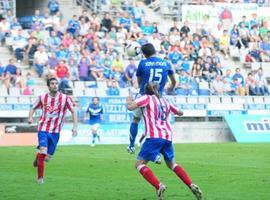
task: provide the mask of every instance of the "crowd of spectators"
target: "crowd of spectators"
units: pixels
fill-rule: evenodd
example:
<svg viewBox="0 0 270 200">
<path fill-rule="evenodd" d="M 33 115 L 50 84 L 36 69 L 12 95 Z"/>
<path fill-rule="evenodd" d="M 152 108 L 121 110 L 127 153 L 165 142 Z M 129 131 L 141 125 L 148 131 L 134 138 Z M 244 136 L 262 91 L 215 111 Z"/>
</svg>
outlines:
<svg viewBox="0 0 270 200">
<path fill-rule="evenodd" d="M 36 72 L 39 77 L 44 78 L 55 76 L 60 80 L 60 87 L 69 88 L 73 81 L 103 81 L 108 84 L 108 95 L 119 95 L 119 87 L 137 87 L 135 76 L 138 58 L 128 58 L 125 53 L 125 47 L 128 43 L 136 41 L 141 45 L 150 42 L 155 46 L 159 56 L 163 57 L 171 63 L 176 73 L 177 85 L 175 95 L 200 95 L 204 94 L 223 95 L 269 95 L 266 79 L 262 68 L 250 73 L 246 77 L 238 67 L 233 73 L 235 67 L 223 65 L 220 52 L 224 54 L 224 59 L 229 59 L 231 45 L 237 48 L 249 48 L 252 44 L 252 49 L 246 57 L 251 57 L 251 61 L 266 61 L 270 55 L 269 31 L 267 22 L 262 22 L 262 27 L 255 18 L 249 22 L 245 19 L 234 26 L 232 30 L 227 30 L 222 27 L 217 28 L 215 33 L 203 28 L 192 31 L 188 22 L 184 22 L 181 27 L 176 20 L 165 34 L 159 30 L 159 23 L 148 21 L 145 17 L 145 13 L 141 5 L 137 1 L 133 6 L 125 7 L 115 17 L 108 13 L 97 15 L 84 10 L 80 15 L 74 14 L 72 18 L 66 21 L 62 17 L 57 0 L 50 0 L 48 8 L 43 11 L 36 10 L 31 23 L 31 29 L 24 30 L 11 12 L 0 20 L 0 40 L 10 46 L 14 52 L 16 60 L 10 58 L 10 63 L 5 67 L 0 67 L 0 84 L 6 87 L 18 87 L 28 90 L 34 83 L 30 73 L 23 77 L 20 69 L 16 68 L 16 62 L 26 62 Z M 206 82 L 207 88 L 201 88 Z"/>
</svg>

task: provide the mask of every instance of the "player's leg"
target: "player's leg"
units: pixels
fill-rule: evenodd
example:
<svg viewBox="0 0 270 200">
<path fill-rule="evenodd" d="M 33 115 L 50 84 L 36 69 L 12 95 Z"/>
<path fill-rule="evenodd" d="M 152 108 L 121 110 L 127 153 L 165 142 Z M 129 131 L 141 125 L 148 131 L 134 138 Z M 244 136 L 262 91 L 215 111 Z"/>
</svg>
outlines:
<svg viewBox="0 0 270 200">
<path fill-rule="evenodd" d="M 100 143 L 100 136 L 98 131 L 99 131 L 100 124 L 96 123 L 93 127 L 93 128 L 96 133 L 96 137 Z"/>
<path fill-rule="evenodd" d="M 153 186 L 155 187 L 157 195 L 159 200 L 163 199 L 163 194 L 166 188 L 166 186 L 161 183 L 152 171 L 147 165 L 148 161 L 150 161 L 155 162 L 156 158 L 159 154 L 162 147 L 162 144 L 159 139 L 146 139 L 138 155 L 138 159 L 135 165 L 136 168 L 139 172 L 144 178 L 147 181 Z"/>
<path fill-rule="evenodd" d="M 91 129 L 92 135 L 92 142 L 91 146 L 94 147 L 95 146 L 95 142 L 97 137 L 97 128 L 96 130 L 95 125 L 93 125 Z"/>
<path fill-rule="evenodd" d="M 191 190 L 195 196 L 198 200 L 202 199 L 202 193 L 198 186 L 194 184 L 188 175 L 182 167 L 175 162 L 174 157 L 174 152 L 172 142 L 168 141 L 167 141 L 165 146 L 164 147 L 161 152 L 163 155 L 166 163 L 169 169 L 170 169 L 186 184 Z"/>
<path fill-rule="evenodd" d="M 52 157 L 54 155 L 55 151 L 56 150 L 60 135 L 59 133 L 51 133 L 49 134 L 48 145 L 48 149 L 47 154 L 45 158 L 45 161 L 48 162 L 49 162 L 49 161 Z"/>
<path fill-rule="evenodd" d="M 39 152 L 38 152 L 36 157 L 37 161 L 37 179 L 38 183 L 42 184 L 44 182 L 43 177 L 44 179 L 44 161 L 47 154 L 48 138 L 48 133 L 44 132 L 38 132 L 38 134 Z"/>
</svg>

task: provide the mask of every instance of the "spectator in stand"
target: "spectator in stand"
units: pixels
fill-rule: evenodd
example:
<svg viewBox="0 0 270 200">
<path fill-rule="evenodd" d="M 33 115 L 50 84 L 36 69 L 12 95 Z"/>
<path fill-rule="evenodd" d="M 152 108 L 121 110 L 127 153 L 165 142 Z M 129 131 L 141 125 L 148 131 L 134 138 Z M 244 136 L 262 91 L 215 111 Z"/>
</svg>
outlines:
<svg viewBox="0 0 270 200">
<path fill-rule="evenodd" d="M 169 33 L 172 33 L 176 30 L 178 33 L 180 31 L 178 27 L 178 21 L 176 19 L 173 21 L 173 25 L 171 28 L 170 26 Z"/>
<path fill-rule="evenodd" d="M 177 80 L 176 85 L 176 93 L 179 95 L 188 95 L 189 93 L 190 86 L 189 83 L 189 78 L 185 71 L 182 69 L 176 71 L 178 76 L 176 79 Z"/>
<path fill-rule="evenodd" d="M 123 25 L 123 26 L 128 32 L 130 30 L 131 22 L 131 20 L 128 13 L 127 12 L 123 12 L 125 13 L 122 13 L 122 15 L 119 20 L 119 24 L 120 26 Z"/>
<path fill-rule="evenodd" d="M 88 61 L 86 57 L 82 57 L 80 61 L 78 66 L 79 72 L 79 77 L 80 81 L 90 81 L 89 74 L 90 65 L 90 61 L 89 60 Z"/>
<path fill-rule="evenodd" d="M 196 62 L 195 61 L 192 67 L 191 73 L 191 77 L 193 77 L 196 81 L 198 84 L 201 80 L 202 76 L 202 72 L 201 65 Z"/>
<path fill-rule="evenodd" d="M 268 22 L 267 21 L 263 21 L 262 24 L 262 25 L 259 29 L 259 35 L 262 39 L 263 38 L 266 36 L 267 36 L 268 30 L 269 32 L 268 26 Z"/>
<path fill-rule="evenodd" d="M 24 49 L 25 54 L 28 56 L 28 63 L 30 67 L 32 67 L 34 63 L 34 55 L 37 50 L 37 38 L 33 37 L 29 37 L 28 39 L 28 43 Z"/>
<path fill-rule="evenodd" d="M 110 96 L 118 96 L 120 95 L 120 91 L 118 86 L 118 82 L 116 80 L 112 80 L 111 82 L 112 83 L 108 85 L 107 94 Z"/>
<path fill-rule="evenodd" d="M 262 58 L 261 60 L 261 53 L 263 52 L 260 52 L 260 49 L 259 51 L 257 43 L 253 43 L 252 48 L 249 52 L 247 56 L 246 57 L 246 62 L 261 62 Z"/>
<path fill-rule="evenodd" d="M 54 31 L 52 31 L 51 34 L 50 38 L 49 36 L 47 43 L 49 52 L 50 51 L 56 51 L 59 46 L 61 43 L 61 39 L 58 37 L 56 32 Z"/>
<path fill-rule="evenodd" d="M 40 15 L 40 11 L 41 10 L 37 9 L 36 8 L 34 16 L 32 18 L 32 24 L 35 24 L 37 22 L 38 25 L 41 25 L 42 23 L 42 18 L 43 18 L 41 14 Z"/>
<path fill-rule="evenodd" d="M 74 58 L 70 58 L 68 63 L 70 75 L 70 80 L 73 81 L 77 81 L 79 80 L 79 76 L 78 67 L 76 60 Z"/>
<path fill-rule="evenodd" d="M 10 32 L 10 23 L 6 21 L 6 19 L 2 17 L 0 19 L 0 42 L 3 43 L 5 39 L 5 35 L 6 37 Z"/>
<path fill-rule="evenodd" d="M 11 22 L 10 23 L 10 29 L 13 30 L 17 30 L 22 29 L 22 27 L 20 23 L 19 23 L 17 18 L 15 17 L 13 17 Z"/>
<path fill-rule="evenodd" d="M 239 28 L 239 35 L 241 40 L 241 44 L 246 48 L 248 48 L 248 45 L 250 41 L 250 36 L 249 29 L 244 25 L 246 24 L 242 22 Z"/>
<path fill-rule="evenodd" d="M 90 23 L 85 21 L 85 19 L 83 16 L 81 19 L 80 17 L 80 21 L 79 34 L 81 36 L 83 36 L 87 34 L 90 27 Z"/>
<path fill-rule="evenodd" d="M 231 91 L 232 95 L 239 95 L 244 96 L 243 89 L 242 85 L 237 78 L 233 78 L 233 80 L 231 84 L 232 92 Z"/>
<path fill-rule="evenodd" d="M 90 20 L 88 16 L 88 11 L 87 10 L 83 10 L 81 15 L 79 16 L 79 20 L 80 22 L 83 17 L 85 22 L 86 23 L 90 22 Z"/>
<path fill-rule="evenodd" d="M 4 73 L 5 71 L 6 76 L 5 77 L 6 81 L 7 79 L 6 83 L 7 81 L 6 85 L 9 85 L 10 83 L 13 84 L 15 79 L 17 70 L 17 66 L 15 64 L 15 60 L 11 58 L 10 60 L 9 58 L 9 63 L 6 67 Z"/>
<path fill-rule="evenodd" d="M 56 56 L 58 60 L 65 59 L 63 60 L 68 60 L 69 54 L 69 53 L 68 49 L 64 47 L 65 46 L 61 44 L 59 47 L 59 48 L 56 52 Z"/>
<path fill-rule="evenodd" d="M 49 12 L 50 10 L 50 15 L 54 15 L 58 12 L 59 12 L 60 7 L 59 9 L 59 4 L 57 0 L 49 0 L 48 6 Z"/>
<path fill-rule="evenodd" d="M 259 21 L 257 17 L 258 17 L 256 13 L 253 13 L 252 16 L 252 18 L 249 23 L 249 27 L 251 28 L 255 26 L 258 27 L 259 25 Z"/>
<path fill-rule="evenodd" d="M 60 60 L 58 64 L 55 68 L 56 76 L 59 80 L 60 78 L 60 83 L 62 79 L 66 79 L 69 75 L 69 70 L 66 64 L 66 61 L 64 60 Z"/>
<path fill-rule="evenodd" d="M 219 44 L 220 50 L 225 56 L 225 58 L 228 58 L 229 56 L 230 40 L 227 30 L 223 30 L 223 34 L 220 36 L 219 40 Z"/>
<path fill-rule="evenodd" d="M 270 43 L 268 37 L 264 37 L 260 43 L 259 41 L 259 47 L 262 52 L 268 56 L 270 56 Z"/>
<path fill-rule="evenodd" d="M 207 82 L 211 82 L 214 78 L 215 77 L 215 73 L 212 67 L 211 67 L 209 63 L 205 63 L 202 69 L 202 79 Z"/>
<path fill-rule="evenodd" d="M 153 34 L 154 30 L 153 24 L 152 26 L 148 20 L 146 20 L 144 24 L 144 26 L 143 24 L 141 28 L 143 33 L 143 34 L 148 36 L 152 34 Z"/>
<path fill-rule="evenodd" d="M 23 75 L 22 77 L 22 73 L 21 69 L 17 68 L 16 72 L 16 76 L 14 76 L 14 86 L 20 88 L 24 88 L 25 86 L 25 79 Z"/>
<path fill-rule="evenodd" d="M 92 17 L 90 21 L 91 27 L 92 29 L 93 27 L 93 30 L 97 32 L 98 31 L 100 30 L 100 20 L 98 16 L 94 13 L 93 15 L 92 13 Z"/>
<path fill-rule="evenodd" d="M 216 75 L 216 77 L 212 84 L 212 94 L 217 95 L 223 95 L 224 93 L 224 82 L 222 81 L 222 77 L 220 75 Z"/>
<path fill-rule="evenodd" d="M 34 55 L 34 59 L 36 70 L 37 73 L 39 77 L 42 77 L 44 71 L 44 67 L 47 65 L 48 61 L 48 55 L 46 51 L 45 50 L 44 46 L 39 46 L 37 51 L 36 51 Z"/>
<path fill-rule="evenodd" d="M 230 45 L 238 47 L 240 50 L 241 46 L 240 39 L 240 35 L 239 30 L 237 25 L 235 24 L 232 29 L 230 33 Z"/>
<path fill-rule="evenodd" d="M 50 16 L 48 12 L 45 12 L 44 17 L 42 20 L 42 23 L 44 27 L 44 29 L 50 32 L 53 30 L 53 20 L 51 16 Z"/>
<path fill-rule="evenodd" d="M 73 15 L 72 20 L 71 18 L 68 22 L 68 25 L 67 32 L 72 34 L 73 36 L 77 36 L 80 26 L 80 23 L 77 15 Z"/>
<path fill-rule="evenodd" d="M 237 85 L 237 88 L 236 93 L 239 95 L 244 96 L 245 94 L 245 87 L 244 78 L 242 74 L 241 75 L 241 71 L 240 68 L 236 68 L 235 71 L 235 73 L 232 78 L 235 85 Z M 235 80 L 236 79 L 239 81 L 235 82 Z"/>
<path fill-rule="evenodd" d="M 168 55 L 169 60 L 171 61 L 172 65 L 176 66 L 177 63 L 183 59 L 183 57 L 180 51 L 176 48 L 174 48 L 173 51 L 171 51 Z"/>
<path fill-rule="evenodd" d="M 117 81 L 119 81 L 121 76 L 123 75 L 124 71 L 124 66 L 123 62 L 120 57 L 120 55 L 117 55 L 116 59 L 113 61 L 112 66 L 112 71 L 113 73 L 112 78 Z"/>
<path fill-rule="evenodd" d="M 257 95 L 269 95 L 269 90 L 267 86 L 267 81 L 265 76 L 263 72 L 263 69 L 260 67 L 257 71 L 257 73 L 255 75 L 255 80 L 256 84 L 255 89 Z"/>
<path fill-rule="evenodd" d="M 224 95 L 235 95 L 235 92 L 233 91 L 231 82 L 228 82 L 228 79 L 225 77 L 223 77 L 223 87 Z"/>
<path fill-rule="evenodd" d="M 256 89 L 255 91 L 256 83 L 255 79 L 252 73 L 250 73 L 252 72 L 248 73 L 248 75 L 245 81 L 246 85 L 246 89 L 244 90 L 246 90 L 246 94 L 247 96 L 252 95 L 252 96 L 256 95 Z"/>
<path fill-rule="evenodd" d="M 65 48 L 69 48 L 69 47 L 73 42 L 73 38 L 71 34 L 69 33 L 65 33 L 67 34 L 64 34 L 63 38 L 61 42 L 61 43 Z"/>
<path fill-rule="evenodd" d="M 190 29 L 188 25 L 188 21 L 185 21 L 183 26 L 181 27 L 180 32 L 181 35 L 188 35 L 191 30 Z"/>
<path fill-rule="evenodd" d="M 130 58 L 129 60 L 129 64 L 126 66 L 124 74 L 122 77 L 120 84 L 121 87 L 129 87 L 134 85 L 132 85 L 133 83 L 133 79 L 136 73 L 137 67 L 136 67 L 134 59 Z"/>
<path fill-rule="evenodd" d="M 138 2 L 135 2 L 135 4 L 133 8 L 132 6 L 131 15 L 132 13 L 134 23 L 138 24 L 140 28 L 142 26 L 142 22 L 145 16 L 145 13 L 143 7 L 142 9 L 142 5 L 141 7 Z"/>
<path fill-rule="evenodd" d="M 24 38 L 23 31 L 21 28 L 19 31 L 18 29 L 17 36 L 13 38 L 13 47 L 12 45 L 14 52 L 15 50 L 15 55 L 18 62 L 21 62 L 23 59 L 23 53 L 24 49 L 27 45 L 27 40 L 25 36 Z"/>
</svg>

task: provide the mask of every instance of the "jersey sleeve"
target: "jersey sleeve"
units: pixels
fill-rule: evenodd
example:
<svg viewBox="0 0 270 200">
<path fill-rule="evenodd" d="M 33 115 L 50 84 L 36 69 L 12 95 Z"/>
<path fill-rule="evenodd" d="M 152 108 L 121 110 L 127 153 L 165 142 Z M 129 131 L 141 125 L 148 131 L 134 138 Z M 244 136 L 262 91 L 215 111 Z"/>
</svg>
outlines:
<svg viewBox="0 0 270 200">
<path fill-rule="evenodd" d="M 136 74 L 137 77 L 141 77 L 142 76 L 143 62 L 144 61 L 140 61 L 139 66 L 138 64 L 138 68 Z"/>
<path fill-rule="evenodd" d="M 139 108 L 140 107 L 147 107 L 145 106 L 149 104 L 149 95 L 144 95 L 142 96 L 135 100 L 135 101 Z"/>
<path fill-rule="evenodd" d="M 168 69 L 168 75 L 170 75 L 174 74 L 174 70 L 173 70 L 171 65 L 168 61 L 167 63 Z"/>
<path fill-rule="evenodd" d="M 69 95 L 67 98 L 67 100 L 66 105 L 68 109 L 68 110 L 72 112 L 75 106 L 75 103 Z"/>
<path fill-rule="evenodd" d="M 34 110 L 42 107 L 42 105 L 41 96 L 38 96 L 38 97 L 35 102 L 34 101 L 33 108 Z"/>
<path fill-rule="evenodd" d="M 175 105 L 173 103 L 169 103 L 170 107 L 170 111 L 175 114 L 178 114 L 179 112 L 179 108 Z"/>
<path fill-rule="evenodd" d="M 101 106 L 100 114 L 103 114 L 103 107 Z"/>
</svg>

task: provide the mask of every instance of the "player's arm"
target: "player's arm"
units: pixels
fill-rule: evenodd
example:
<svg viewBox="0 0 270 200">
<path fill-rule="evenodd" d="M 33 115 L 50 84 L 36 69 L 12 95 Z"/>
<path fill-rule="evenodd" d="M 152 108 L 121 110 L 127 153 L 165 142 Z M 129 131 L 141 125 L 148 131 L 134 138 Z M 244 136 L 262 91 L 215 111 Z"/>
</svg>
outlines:
<svg viewBox="0 0 270 200">
<path fill-rule="evenodd" d="M 147 106 L 149 102 L 149 97 L 148 95 L 144 95 L 139 98 L 135 100 L 133 100 L 133 98 L 131 96 L 127 97 L 126 101 L 128 110 L 130 110 L 131 111 L 136 109 L 137 108 L 141 108 Z"/>
<path fill-rule="evenodd" d="M 141 82 L 142 71 L 143 67 L 142 61 L 141 61 L 138 66 L 137 72 L 136 73 L 138 85 L 140 86 Z"/>
<path fill-rule="evenodd" d="M 34 114 L 37 109 L 42 107 L 42 105 L 41 96 L 39 96 L 35 103 L 33 105 L 29 112 L 28 122 L 29 124 L 33 123 L 34 120 L 33 117 Z"/>
<path fill-rule="evenodd" d="M 181 116 L 184 114 L 183 111 L 182 111 L 175 105 L 171 103 L 170 104 L 170 111 L 176 115 Z"/>
<path fill-rule="evenodd" d="M 67 105 L 68 110 L 71 112 L 72 116 L 73 126 L 72 131 L 72 135 L 75 136 L 77 135 L 78 120 L 76 106 L 75 108 L 75 104 L 70 96 L 69 98 L 68 96 L 66 107 Z"/>
</svg>

